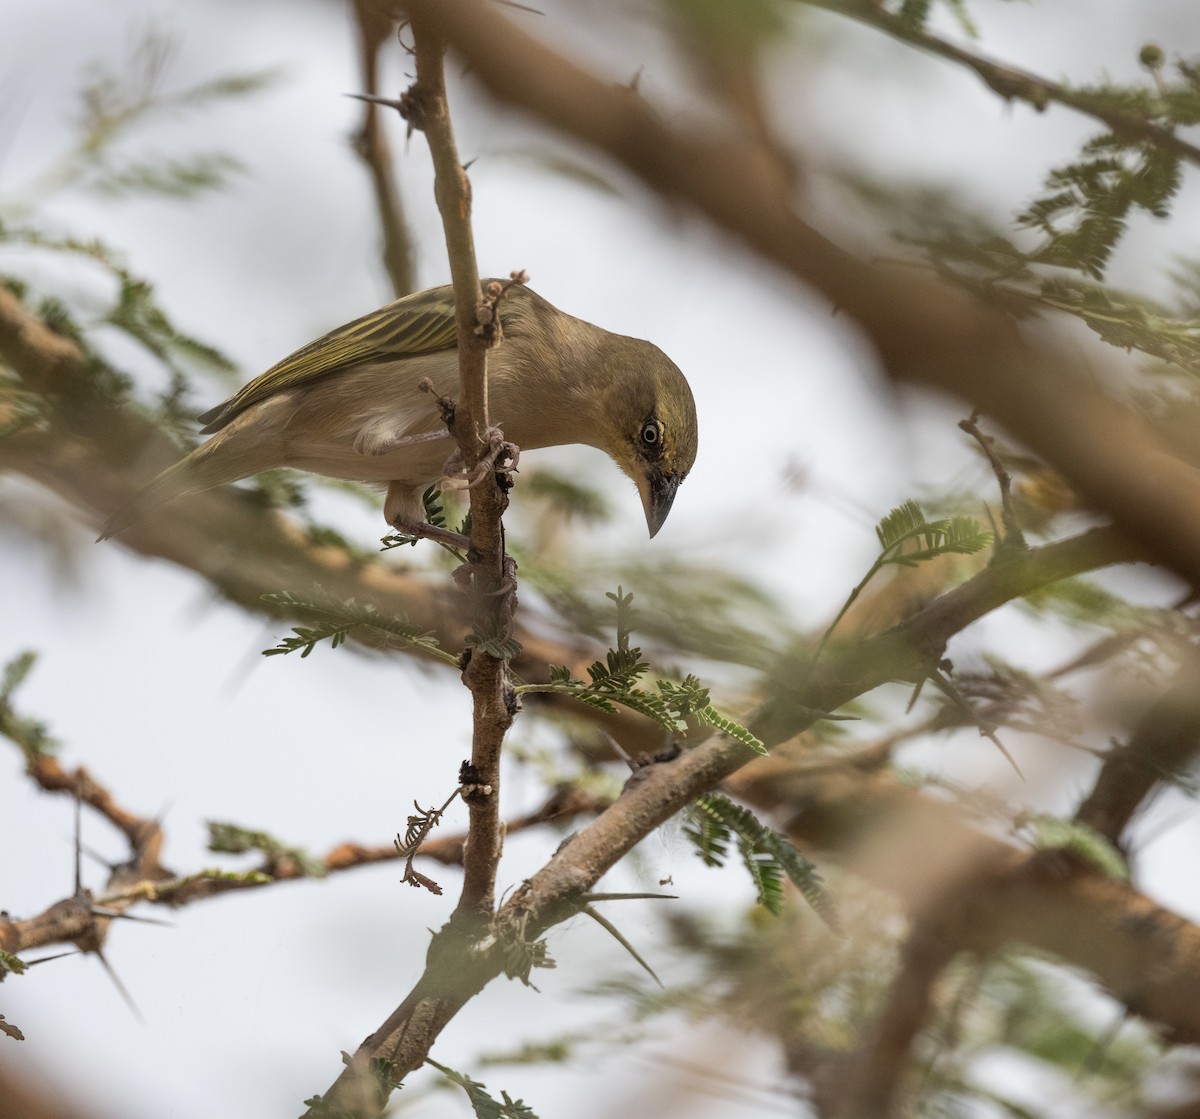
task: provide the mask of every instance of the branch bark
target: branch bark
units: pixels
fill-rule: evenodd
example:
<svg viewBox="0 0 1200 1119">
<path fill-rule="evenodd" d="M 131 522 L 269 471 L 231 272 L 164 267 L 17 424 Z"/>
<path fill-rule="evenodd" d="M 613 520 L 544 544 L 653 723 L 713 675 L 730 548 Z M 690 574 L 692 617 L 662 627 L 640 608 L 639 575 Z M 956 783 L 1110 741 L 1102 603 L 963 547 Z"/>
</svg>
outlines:
<svg viewBox="0 0 1200 1119">
<path fill-rule="evenodd" d="M 472 190 L 457 149 L 450 117 L 443 70 L 444 41 L 436 30 L 418 18 L 412 22 L 418 80 L 407 96 L 409 119 L 427 135 L 435 171 L 435 195 L 442 220 L 455 295 L 461 391 L 450 425 L 468 473 L 480 467 L 491 441 L 488 402 L 487 352 L 496 334 L 487 328 L 495 309 L 483 303 L 470 219 Z M 496 868 L 500 854 L 500 755 L 502 742 L 517 710 L 506 661 L 475 644 L 464 656 L 463 679 L 473 696 L 474 710 L 471 770 L 464 784 L 464 798 L 470 810 L 470 833 L 463 888 L 456 915 L 487 920 L 493 907 Z M 508 499 L 490 468 L 470 489 L 471 534 L 469 556 L 476 634 L 510 634 L 515 597 L 515 564 L 507 571 L 502 518 Z"/>
<path fill-rule="evenodd" d="M 473 697 L 474 713 L 471 766 L 463 774 L 463 798 L 471 812 L 462 891 L 451 921 L 431 940 L 425 972 L 412 993 L 381 1028 L 363 1043 L 322 1100 L 320 1113 L 378 1114 L 392 1088 L 423 1063 L 436 1037 L 461 1007 L 494 975 L 499 956 L 489 927 L 493 917 L 496 869 L 500 858 L 500 756 L 503 739 L 518 709 L 507 660 L 476 643 L 464 653 L 463 678 Z M 515 596 L 515 565 L 506 556 L 502 517 L 507 505 L 507 496 L 486 456 L 502 448 L 502 437 L 491 429 L 488 406 L 487 349 L 497 337 L 494 305 L 503 292 L 490 292 L 491 302 L 483 301 L 470 222 L 471 187 L 458 154 L 450 118 L 443 71 L 444 42 L 436 26 L 417 14 L 412 21 L 418 79 L 401 104 L 407 119 L 426 134 L 435 168 L 435 195 L 442 219 L 455 295 L 461 392 L 448 421 L 467 472 L 480 472 L 470 491 L 471 535 L 468 555 L 476 634 L 505 640 L 511 635 Z"/>
<path fill-rule="evenodd" d="M 1076 812 L 1075 820 L 1093 828 L 1124 849 L 1122 835 L 1139 808 L 1162 782 L 1176 779 L 1184 773 L 1200 751 L 1200 661 L 1190 647 L 1185 647 L 1182 663 L 1168 688 L 1142 716 L 1127 742 L 1116 746 L 1109 752 L 1090 792 Z"/>
</svg>

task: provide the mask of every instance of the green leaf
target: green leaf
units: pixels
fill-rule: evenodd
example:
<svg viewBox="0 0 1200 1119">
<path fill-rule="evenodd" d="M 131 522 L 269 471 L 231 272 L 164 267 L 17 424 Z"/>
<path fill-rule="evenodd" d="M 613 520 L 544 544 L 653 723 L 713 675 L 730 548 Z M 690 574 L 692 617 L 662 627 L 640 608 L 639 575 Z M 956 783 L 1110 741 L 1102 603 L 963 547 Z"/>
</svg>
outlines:
<svg viewBox="0 0 1200 1119">
<path fill-rule="evenodd" d="M 916 502 L 910 500 L 889 512 L 877 525 L 876 530 L 881 548 L 880 564 L 894 564 L 909 566 L 945 554 L 974 554 L 984 549 L 992 542 L 993 534 L 984 528 L 972 517 L 958 516 L 929 521 Z M 901 551 L 906 544 L 915 546 Z"/>
<path fill-rule="evenodd" d="M 228 822 L 208 821 L 209 840 L 208 847 L 212 852 L 239 854 L 257 850 L 262 852 L 272 864 L 285 860 L 294 864 L 304 876 L 312 878 L 324 878 L 328 872 L 323 861 L 300 848 L 289 846 L 265 832 L 250 830 Z"/>
<path fill-rule="evenodd" d="M 0 677 L 0 703 L 7 703 L 16 689 L 22 684 L 36 663 L 37 653 L 31 650 L 26 650 L 13 657 L 4 667 L 2 677 Z"/>
<path fill-rule="evenodd" d="M 616 610 L 617 650 L 623 652 L 627 650 L 635 613 L 632 607 L 633 593 L 624 594 L 622 586 L 618 586 L 616 592 L 606 592 L 606 597 L 615 603 Z"/>
<path fill-rule="evenodd" d="M 4 975 L 9 973 L 18 975 L 22 974 L 27 970 L 28 964 L 17 956 L 8 952 L 0 950 L 0 979 L 3 979 Z"/>
<path fill-rule="evenodd" d="M 877 537 L 882 551 L 887 551 L 898 546 L 923 530 L 926 525 L 926 519 L 917 501 L 910 500 L 894 508 L 882 518 L 876 527 Z"/>
<path fill-rule="evenodd" d="M 706 810 L 704 802 L 705 798 L 701 798 L 694 805 L 689 807 L 684 817 L 683 833 L 694 845 L 699 856 L 706 865 L 717 867 L 723 866 L 728 855 L 728 846 L 732 838 L 732 834 L 729 828 L 719 816 Z"/>
<path fill-rule="evenodd" d="M 234 175 L 245 171 L 244 163 L 220 151 L 193 155 L 185 158 L 133 161 L 122 164 L 119 168 L 102 171 L 90 180 L 87 187 L 96 193 L 116 198 L 128 195 L 157 195 L 185 199 L 207 191 L 219 190 L 228 185 Z"/>
<path fill-rule="evenodd" d="M 715 727 L 757 753 L 766 756 L 769 752 L 764 743 L 747 728 L 723 715 L 709 704 L 695 713 L 697 719 L 701 722 Z"/>
<path fill-rule="evenodd" d="M 39 719 L 19 714 L 12 703 L 13 694 L 28 676 L 36 662 L 37 654 L 28 650 L 19 654 L 6 664 L 0 677 L 0 734 L 14 742 L 29 760 L 52 753 L 61 745 L 49 733 L 48 725 Z"/>
<path fill-rule="evenodd" d="M 435 485 L 431 485 L 422 493 L 422 500 L 425 522 L 436 527 L 445 527 L 446 523 L 444 508 L 441 499 L 441 490 Z"/>
<path fill-rule="evenodd" d="M 0 1013 L 0 1032 L 9 1037 L 15 1040 L 25 1040 L 25 1036 L 21 1030 L 15 1025 L 7 1021 L 4 1015 Z"/>
<path fill-rule="evenodd" d="M 1017 225 L 1041 231 L 1046 239 L 1030 258 L 1043 263 L 1077 270 L 1100 279 L 1116 247 L 1126 230 L 1131 213 L 1137 208 L 1162 219 L 1168 215 L 1170 203 L 1182 184 L 1180 157 L 1148 141 L 1131 140 L 1107 132 L 1085 143 L 1078 160 L 1053 170 L 1046 180 L 1047 192 L 1029 204 L 1017 217 Z"/>
<path fill-rule="evenodd" d="M 683 831 L 707 866 L 721 866 L 727 857 L 729 844 L 736 838 L 742 862 L 755 885 L 759 902 L 772 913 L 779 914 L 783 909 L 782 877 L 786 875 L 821 919 L 836 932 L 837 920 L 833 904 L 814 865 L 802 856 L 784 836 L 762 824 L 749 809 L 736 804 L 720 794 L 706 794 L 695 801 L 686 811 Z"/>
<path fill-rule="evenodd" d="M 522 643 L 506 631 L 501 631 L 476 623 L 472 631 L 465 639 L 467 645 L 482 651 L 498 660 L 510 660 L 518 656 L 523 648 Z"/>
<path fill-rule="evenodd" d="M 426 1058 L 426 1062 L 441 1072 L 448 1080 L 464 1089 L 477 1119 L 538 1119 L 537 1114 L 520 1100 L 513 1101 L 505 1091 L 501 1093 L 502 1098 L 499 1102 L 487 1092 L 484 1084 L 439 1063 L 430 1058 Z"/>
<path fill-rule="evenodd" d="M 1109 877 L 1124 880 L 1129 879 L 1129 867 L 1124 857 L 1108 838 L 1088 825 L 1047 814 L 1037 814 L 1025 818 L 1024 827 L 1030 834 L 1031 841 L 1036 850 L 1067 850 Z"/>
<path fill-rule="evenodd" d="M 550 681 L 555 684 L 576 685 L 583 687 L 582 681 L 574 679 L 570 670 L 566 665 L 549 665 L 549 671 Z"/>
</svg>

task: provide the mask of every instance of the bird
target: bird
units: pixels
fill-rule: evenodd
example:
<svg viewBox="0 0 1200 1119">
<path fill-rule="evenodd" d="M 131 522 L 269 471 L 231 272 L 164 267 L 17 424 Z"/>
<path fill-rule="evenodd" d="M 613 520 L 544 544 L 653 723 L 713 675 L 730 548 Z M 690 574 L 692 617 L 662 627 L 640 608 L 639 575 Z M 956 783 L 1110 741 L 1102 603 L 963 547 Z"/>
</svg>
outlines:
<svg viewBox="0 0 1200 1119">
<path fill-rule="evenodd" d="M 98 539 L 114 537 L 166 502 L 283 466 L 388 488 L 383 511 L 389 524 L 402 531 L 421 528 L 424 492 L 444 476 L 454 444 L 439 413 L 438 397 L 455 397 L 459 383 L 453 288 L 444 285 L 406 296 L 335 329 L 289 355 L 197 419 L 210 438 L 160 474 L 109 517 Z M 490 419 L 508 442 L 523 450 L 571 444 L 589 445 L 604 451 L 637 486 L 651 539 L 662 528 L 680 486 L 696 459 L 698 434 L 695 400 L 683 372 L 651 342 L 613 333 L 561 311 L 524 284 L 507 282 L 497 309 L 503 340 L 488 353 Z M 494 292 L 497 281 L 486 280 L 482 290 Z"/>
</svg>

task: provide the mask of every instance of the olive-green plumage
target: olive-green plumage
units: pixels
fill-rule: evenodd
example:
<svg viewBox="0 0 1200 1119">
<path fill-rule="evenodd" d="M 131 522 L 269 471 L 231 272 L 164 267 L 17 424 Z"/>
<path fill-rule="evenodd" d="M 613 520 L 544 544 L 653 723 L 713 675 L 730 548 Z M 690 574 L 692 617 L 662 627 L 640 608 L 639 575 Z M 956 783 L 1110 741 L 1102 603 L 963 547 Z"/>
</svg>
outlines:
<svg viewBox="0 0 1200 1119">
<path fill-rule="evenodd" d="M 458 369 L 452 288 L 439 287 L 403 298 L 329 333 L 287 357 L 200 418 L 211 438 L 164 472 L 107 521 L 101 538 L 116 534 L 161 503 L 279 467 L 303 469 L 333 477 L 388 486 L 385 514 L 390 524 L 411 527 L 422 519 L 422 492 L 441 477 L 454 446 L 438 414 L 435 397 L 418 386 L 428 377 L 437 395 L 458 396 Z M 678 486 L 693 465 L 697 447 L 697 422 L 692 394 L 682 372 L 653 344 L 609 332 L 559 311 L 528 288 L 518 285 L 508 291 L 499 305 L 504 341 L 489 354 L 490 419 L 522 450 L 580 442 L 604 450 L 638 486 L 651 537 L 664 523 Z"/>
</svg>

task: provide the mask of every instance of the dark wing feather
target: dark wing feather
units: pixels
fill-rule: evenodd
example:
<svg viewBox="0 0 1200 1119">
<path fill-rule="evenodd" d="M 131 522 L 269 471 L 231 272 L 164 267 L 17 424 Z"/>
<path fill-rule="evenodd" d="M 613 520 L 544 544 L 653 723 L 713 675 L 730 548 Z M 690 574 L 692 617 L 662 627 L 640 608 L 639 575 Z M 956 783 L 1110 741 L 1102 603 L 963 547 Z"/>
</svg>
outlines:
<svg viewBox="0 0 1200 1119">
<path fill-rule="evenodd" d="M 247 408 L 276 393 L 369 361 L 378 361 L 452 349 L 457 344 L 452 288 L 442 286 L 408 296 L 346 324 L 294 352 L 250 382 L 229 399 L 198 417 L 206 434 L 221 429 Z"/>
</svg>

